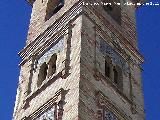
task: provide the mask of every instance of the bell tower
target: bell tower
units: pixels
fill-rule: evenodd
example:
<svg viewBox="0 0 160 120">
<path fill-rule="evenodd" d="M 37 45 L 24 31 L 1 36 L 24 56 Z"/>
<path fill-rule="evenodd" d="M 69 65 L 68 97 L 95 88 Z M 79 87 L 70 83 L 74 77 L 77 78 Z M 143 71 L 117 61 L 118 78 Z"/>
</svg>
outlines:
<svg viewBox="0 0 160 120">
<path fill-rule="evenodd" d="M 13 117 L 14 120 L 145 120 L 142 86 L 141 81 L 141 65 L 144 61 L 143 57 L 138 50 L 136 32 L 136 21 L 135 14 L 138 2 L 143 2 L 145 1 L 133 0 L 54 0 L 27 0 L 33 6 L 32 11 L 26 45 L 19 53 L 22 59 L 21 63 L 19 64 L 21 68 Z M 129 2 L 133 5 L 128 5 Z"/>
</svg>

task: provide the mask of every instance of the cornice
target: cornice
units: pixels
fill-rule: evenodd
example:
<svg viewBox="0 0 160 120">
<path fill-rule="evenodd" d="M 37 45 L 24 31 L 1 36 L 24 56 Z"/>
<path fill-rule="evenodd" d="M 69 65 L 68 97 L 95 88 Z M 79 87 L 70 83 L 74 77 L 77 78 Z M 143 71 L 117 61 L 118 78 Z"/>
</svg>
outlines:
<svg viewBox="0 0 160 120">
<path fill-rule="evenodd" d="M 62 35 L 63 35 L 69 26 L 68 23 L 81 14 L 82 10 L 82 1 L 77 2 L 70 10 L 69 9 L 66 13 L 65 12 L 63 16 L 58 19 L 49 27 L 33 41 L 22 50 L 18 53 L 22 59 L 23 61 L 19 64 L 22 65 L 27 61 L 33 56 L 35 52 L 41 49 L 44 49 L 43 45 L 46 45 L 46 43 L 50 44 L 52 40 L 53 41 L 54 37 L 56 40 L 56 38 L 59 33 L 59 38 L 61 34 Z M 59 31 L 61 32 L 56 32 Z"/>
<path fill-rule="evenodd" d="M 58 19 L 49 27 L 33 41 L 22 50 L 19 53 L 19 54 L 22 58 L 22 62 L 19 64 L 22 65 L 32 57 L 36 51 L 41 50 L 39 49 L 44 49 L 43 45 L 44 45 L 47 43 L 51 42 L 51 37 L 53 42 L 54 41 L 53 39 L 57 37 L 55 37 L 58 33 L 56 32 L 61 30 L 61 35 L 63 34 L 64 30 L 66 30 L 68 27 L 68 23 L 72 20 L 77 16 L 81 14 L 82 12 L 83 2 L 81 1 L 79 1 L 69 10 L 65 13 L 64 14 L 63 16 Z M 144 58 L 134 46 L 130 43 L 126 37 L 127 36 L 122 35 L 122 33 L 118 30 L 116 30 L 115 26 L 110 23 L 111 22 L 106 19 L 105 19 L 103 15 L 101 15 L 101 13 L 97 11 L 91 6 L 84 7 L 87 8 L 90 12 L 92 9 L 95 13 L 99 14 L 100 17 L 103 18 L 102 22 L 101 22 L 103 26 L 106 26 L 110 31 L 114 33 L 115 31 L 118 35 L 116 36 L 122 41 L 120 41 L 123 46 L 129 51 L 142 63 L 144 62 Z M 95 18 L 90 17 L 87 11 L 84 11 L 86 15 L 88 15 L 91 20 L 98 25 L 94 19 Z M 93 11 L 92 14 L 94 14 Z M 95 17 L 97 17 L 96 14 Z M 59 36 L 60 38 L 60 33 Z"/>
</svg>

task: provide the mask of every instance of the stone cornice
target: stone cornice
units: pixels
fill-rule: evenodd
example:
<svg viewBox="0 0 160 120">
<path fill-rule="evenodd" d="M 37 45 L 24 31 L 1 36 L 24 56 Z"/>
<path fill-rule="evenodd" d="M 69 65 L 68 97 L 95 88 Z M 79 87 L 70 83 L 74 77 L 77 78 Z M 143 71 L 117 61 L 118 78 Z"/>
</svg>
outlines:
<svg viewBox="0 0 160 120">
<path fill-rule="evenodd" d="M 19 52 L 20 58 L 21 56 L 23 60 L 20 65 L 22 65 L 33 56 L 35 52 L 41 49 L 45 49 L 43 45 L 47 46 L 44 44 L 48 43 L 48 44 L 52 42 L 50 41 L 54 41 L 53 38 L 55 38 L 56 39 L 59 35 L 59 37 L 63 35 L 64 33 L 64 31 L 66 31 L 68 27 L 68 23 L 78 16 L 82 11 L 82 1 L 79 1 L 79 2 L 75 4 L 72 8 L 65 13 L 64 14 L 63 16 L 58 19 L 40 35 L 32 42 L 28 45 L 22 50 Z M 58 31 L 60 32 L 57 32 Z"/>
</svg>

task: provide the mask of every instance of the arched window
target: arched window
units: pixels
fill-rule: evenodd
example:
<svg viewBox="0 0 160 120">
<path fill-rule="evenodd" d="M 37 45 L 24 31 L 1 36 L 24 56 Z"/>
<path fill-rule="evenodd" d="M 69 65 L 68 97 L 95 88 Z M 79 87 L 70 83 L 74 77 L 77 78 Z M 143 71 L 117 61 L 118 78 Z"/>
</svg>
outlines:
<svg viewBox="0 0 160 120">
<path fill-rule="evenodd" d="M 45 20 L 48 20 L 49 19 L 61 9 L 64 5 L 64 0 L 49 0 L 47 4 L 46 15 Z"/>
<path fill-rule="evenodd" d="M 108 61 L 105 60 L 105 76 L 109 78 L 110 78 L 110 66 L 108 62 Z"/>
<path fill-rule="evenodd" d="M 114 83 L 117 84 L 118 84 L 118 78 L 119 80 L 118 76 L 118 73 L 116 69 L 115 68 L 113 69 L 114 75 Z"/>
<path fill-rule="evenodd" d="M 38 87 L 41 86 L 41 85 L 46 78 L 47 74 L 48 67 L 46 63 L 47 62 L 43 63 L 40 67 L 39 73 L 38 76 L 38 80 L 37 85 Z"/>
<path fill-rule="evenodd" d="M 121 89 L 123 88 L 123 81 L 122 70 L 119 66 L 115 66 L 113 69 L 114 76 L 113 81 L 117 86 L 120 90 Z"/>
<path fill-rule="evenodd" d="M 111 68 L 112 62 L 109 56 L 106 56 L 105 59 L 105 76 L 111 79 Z"/>
<path fill-rule="evenodd" d="M 48 77 L 52 76 L 56 71 L 56 65 L 57 55 L 55 54 L 53 54 L 48 64 L 49 65 L 48 72 Z"/>
<path fill-rule="evenodd" d="M 103 2 L 103 7 L 106 12 L 119 24 L 121 24 L 121 5 L 119 4 L 120 2 L 120 0 L 103 0 L 104 4 Z"/>
</svg>

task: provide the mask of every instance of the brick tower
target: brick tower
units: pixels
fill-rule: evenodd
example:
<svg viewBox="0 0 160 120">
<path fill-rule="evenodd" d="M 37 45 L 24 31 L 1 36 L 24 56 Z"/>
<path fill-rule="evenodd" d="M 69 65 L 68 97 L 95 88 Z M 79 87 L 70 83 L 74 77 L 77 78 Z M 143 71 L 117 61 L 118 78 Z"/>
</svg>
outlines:
<svg viewBox="0 0 160 120">
<path fill-rule="evenodd" d="M 13 117 L 14 120 L 145 120 L 144 112 L 143 97 L 141 83 L 141 65 L 143 62 L 143 56 L 139 53 L 137 45 L 135 16 L 136 6 L 131 5 L 129 6 L 127 2 L 134 4 L 141 0 L 134 0 L 130 1 L 122 0 L 27 0 L 33 6 L 26 46 L 24 48 L 19 54 L 22 58 L 20 65 L 21 68 Z"/>
</svg>

